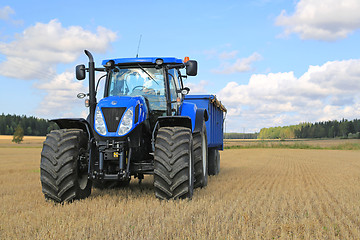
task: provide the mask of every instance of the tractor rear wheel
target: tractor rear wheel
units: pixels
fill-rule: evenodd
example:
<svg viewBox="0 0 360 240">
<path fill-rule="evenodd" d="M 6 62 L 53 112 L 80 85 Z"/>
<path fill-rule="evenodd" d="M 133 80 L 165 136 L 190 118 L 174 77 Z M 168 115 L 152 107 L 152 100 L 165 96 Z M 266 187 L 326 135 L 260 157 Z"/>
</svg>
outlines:
<svg viewBox="0 0 360 240">
<path fill-rule="evenodd" d="M 41 157 L 41 162 L 40 166 L 41 172 L 41 177 L 42 191 L 47 199 L 51 200 L 58 203 L 67 202 L 88 197 L 90 195 L 92 183 L 88 178 L 87 173 L 88 158 L 87 143 L 87 138 L 83 130 L 77 129 L 61 129 L 52 131 L 48 134 L 43 146 Z"/>
<path fill-rule="evenodd" d="M 190 129 L 183 127 L 163 127 L 158 130 L 155 144 L 154 163 L 154 188 L 156 197 L 160 199 L 177 199 L 192 198 L 194 186 L 194 170 L 193 149 L 192 134 Z"/>
<path fill-rule="evenodd" d="M 195 188 L 202 187 L 206 187 L 208 182 L 208 155 L 207 138 L 207 134 L 205 122 L 203 122 L 203 126 L 201 132 L 195 133 L 193 136 L 194 161 L 195 177 L 195 181 L 194 186 Z"/>
<path fill-rule="evenodd" d="M 213 148 L 209 148 L 208 151 L 209 155 L 208 164 L 208 174 L 211 175 L 218 175 L 220 171 L 220 157 L 219 150 Z"/>
</svg>

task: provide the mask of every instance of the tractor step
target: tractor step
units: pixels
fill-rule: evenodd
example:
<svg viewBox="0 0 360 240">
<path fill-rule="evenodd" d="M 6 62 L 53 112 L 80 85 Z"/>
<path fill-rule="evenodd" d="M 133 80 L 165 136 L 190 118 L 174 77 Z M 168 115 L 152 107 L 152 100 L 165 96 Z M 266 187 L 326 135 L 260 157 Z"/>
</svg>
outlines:
<svg viewBox="0 0 360 240">
<path fill-rule="evenodd" d="M 104 174 L 103 179 L 104 180 L 119 180 L 121 179 L 121 175 L 115 174 Z"/>
<path fill-rule="evenodd" d="M 153 161 L 149 160 L 147 163 L 147 161 L 141 162 L 132 162 L 131 168 L 131 172 L 146 173 L 152 173 L 154 170 L 154 166 Z"/>
<path fill-rule="evenodd" d="M 95 172 L 92 176 L 91 178 L 93 179 L 106 180 L 125 180 L 129 177 L 127 177 L 125 172 L 121 173 L 113 174 L 97 173 Z"/>
</svg>

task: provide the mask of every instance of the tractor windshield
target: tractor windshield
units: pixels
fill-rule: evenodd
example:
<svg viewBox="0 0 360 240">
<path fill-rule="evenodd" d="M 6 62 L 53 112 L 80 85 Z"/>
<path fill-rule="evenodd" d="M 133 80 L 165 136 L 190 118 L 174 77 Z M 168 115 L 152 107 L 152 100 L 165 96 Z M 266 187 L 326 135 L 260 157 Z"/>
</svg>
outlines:
<svg viewBox="0 0 360 240">
<path fill-rule="evenodd" d="M 142 96 L 149 100 L 149 105 L 152 110 L 165 110 L 166 108 L 165 88 L 164 75 L 164 69 L 157 69 L 153 67 L 148 67 L 136 66 L 129 68 L 116 67 L 111 71 L 110 78 L 108 84 L 108 96 Z"/>
</svg>

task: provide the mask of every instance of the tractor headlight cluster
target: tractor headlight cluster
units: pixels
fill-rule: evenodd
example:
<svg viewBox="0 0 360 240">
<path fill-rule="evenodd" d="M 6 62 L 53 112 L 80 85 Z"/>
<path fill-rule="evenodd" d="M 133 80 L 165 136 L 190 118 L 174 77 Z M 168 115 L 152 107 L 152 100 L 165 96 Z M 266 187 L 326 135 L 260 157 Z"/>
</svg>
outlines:
<svg viewBox="0 0 360 240">
<path fill-rule="evenodd" d="M 107 131 L 106 130 L 105 122 L 103 118 L 102 114 L 99 107 L 97 107 L 95 115 L 95 128 L 99 134 L 104 135 L 106 135 Z"/>
<path fill-rule="evenodd" d="M 133 107 L 130 107 L 125 113 L 122 118 L 122 120 L 119 129 L 118 134 L 120 135 L 124 135 L 128 133 L 131 129 L 133 124 Z"/>
</svg>

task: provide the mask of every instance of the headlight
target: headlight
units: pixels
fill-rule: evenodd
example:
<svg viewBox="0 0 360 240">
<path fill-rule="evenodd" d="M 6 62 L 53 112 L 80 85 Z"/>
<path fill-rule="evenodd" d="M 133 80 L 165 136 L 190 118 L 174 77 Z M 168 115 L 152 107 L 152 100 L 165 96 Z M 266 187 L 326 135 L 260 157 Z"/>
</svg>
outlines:
<svg viewBox="0 0 360 240">
<path fill-rule="evenodd" d="M 101 112 L 99 107 L 97 107 L 95 115 L 95 128 L 99 134 L 103 135 L 107 135 L 105 134 L 107 133 L 105 123 Z"/>
<path fill-rule="evenodd" d="M 125 113 L 122 118 L 122 120 L 119 129 L 118 134 L 120 135 L 124 135 L 128 133 L 131 129 L 133 124 L 133 107 L 130 107 Z"/>
</svg>

